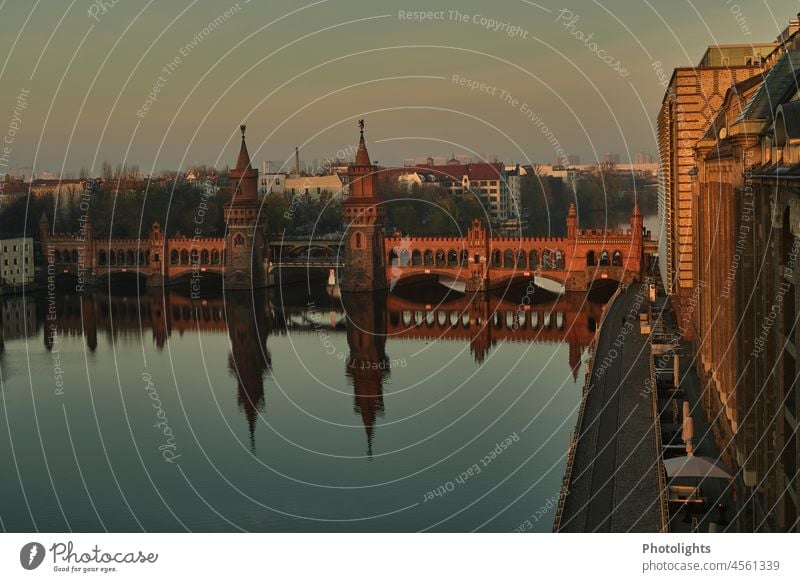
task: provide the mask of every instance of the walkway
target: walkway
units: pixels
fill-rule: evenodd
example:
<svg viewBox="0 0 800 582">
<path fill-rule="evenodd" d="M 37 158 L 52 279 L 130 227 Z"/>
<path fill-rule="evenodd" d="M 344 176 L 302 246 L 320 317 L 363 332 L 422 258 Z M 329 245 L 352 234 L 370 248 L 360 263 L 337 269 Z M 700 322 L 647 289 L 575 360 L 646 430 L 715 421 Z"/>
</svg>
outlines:
<svg viewBox="0 0 800 582">
<path fill-rule="evenodd" d="M 650 348 L 647 335 L 640 332 L 638 313 L 647 303 L 647 285 L 635 284 L 617 298 L 609 308 L 598 339 L 590 385 L 585 397 L 583 418 L 577 432 L 576 449 L 558 532 L 661 532 L 660 497 L 657 470 L 658 454 L 652 409 L 652 394 L 647 389 L 650 372 Z"/>
</svg>

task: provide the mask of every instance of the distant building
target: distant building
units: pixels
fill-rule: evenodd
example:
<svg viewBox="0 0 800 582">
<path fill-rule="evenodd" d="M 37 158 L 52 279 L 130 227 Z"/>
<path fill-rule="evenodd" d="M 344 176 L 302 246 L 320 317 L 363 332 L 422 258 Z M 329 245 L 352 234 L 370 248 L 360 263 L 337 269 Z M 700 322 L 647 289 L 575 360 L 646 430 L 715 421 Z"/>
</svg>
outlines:
<svg viewBox="0 0 800 582">
<path fill-rule="evenodd" d="M 616 165 L 620 163 L 621 159 L 619 154 L 615 153 L 605 153 L 601 161 L 606 164 L 614 164 Z"/>
<path fill-rule="evenodd" d="M 651 164 L 655 161 L 652 155 L 646 152 L 637 152 L 634 157 L 634 163 L 637 165 Z"/>
<path fill-rule="evenodd" d="M 285 180 L 288 175 L 284 172 L 277 172 L 273 171 L 271 162 L 264 161 L 262 165 L 262 171 L 259 176 L 259 192 L 262 197 L 271 194 L 276 193 L 280 194 L 284 193 L 285 184 Z"/>
<path fill-rule="evenodd" d="M 332 175 L 288 177 L 284 179 L 284 193 L 291 196 L 300 195 L 308 195 L 312 198 L 317 199 L 326 194 L 334 196 L 339 196 L 343 194 L 347 195 L 347 182 L 339 174 L 330 174 Z"/>
<path fill-rule="evenodd" d="M 33 245 L 33 239 L 29 237 L 23 238 L 10 238 L 0 240 L 0 264 L 2 285 L 18 286 L 32 283 L 34 278 Z"/>
<path fill-rule="evenodd" d="M 435 165 L 430 163 L 434 160 L 430 157 L 424 165 L 386 170 L 390 173 L 396 173 L 398 182 L 410 188 L 414 185 L 423 186 L 439 187 L 449 191 L 453 196 L 462 196 L 471 193 L 478 196 L 493 221 L 501 221 L 518 217 L 521 187 L 520 176 L 524 174 L 524 169 L 520 174 L 514 167 L 510 184 L 509 173 L 502 163 L 480 163 Z"/>
</svg>

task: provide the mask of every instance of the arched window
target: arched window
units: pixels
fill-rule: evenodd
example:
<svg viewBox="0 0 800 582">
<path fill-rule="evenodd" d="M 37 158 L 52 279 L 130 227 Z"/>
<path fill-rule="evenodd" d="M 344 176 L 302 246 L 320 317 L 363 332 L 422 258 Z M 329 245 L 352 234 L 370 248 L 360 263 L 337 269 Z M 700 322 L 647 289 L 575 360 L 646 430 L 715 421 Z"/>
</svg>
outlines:
<svg viewBox="0 0 800 582">
<path fill-rule="evenodd" d="M 433 264 L 433 254 L 431 250 L 426 250 L 424 253 L 424 265 L 427 266 L 432 266 Z"/>
<path fill-rule="evenodd" d="M 191 264 L 194 265 L 198 265 L 200 260 L 200 258 L 199 251 L 196 249 L 192 249 L 191 254 Z"/>
<path fill-rule="evenodd" d="M 503 268 L 514 268 L 514 256 L 512 250 L 505 250 L 503 258 Z"/>
<path fill-rule="evenodd" d="M 54 259 L 55 263 L 62 263 L 63 261 L 61 252 L 58 250 L 57 249 L 54 253 Z"/>
<path fill-rule="evenodd" d="M 613 253 L 612 258 L 612 265 L 615 266 L 622 266 L 622 256 L 621 252 L 618 250 Z"/>
<path fill-rule="evenodd" d="M 469 259 L 468 252 L 465 248 L 461 252 L 461 256 L 460 265 L 463 266 L 467 266 L 468 264 Z"/>
<path fill-rule="evenodd" d="M 136 260 L 135 255 L 133 250 L 128 250 L 126 254 L 126 261 L 128 265 L 134 265 L 136 264 Z"/>
<path fill-rule="evenodd" d="M 538 254 L 536 250 L 532 250 L 529 254 L 529 269 L 533 269 L 537 268 L 538 264 Z"/>
<path fill-rule="evenodd" d="M 234 245 L 234 247 L 242 247 L 244 244 L 244 237 L 241 233 L 237 233 L 234 237 L 233 241 Z M 360 234 L 356 236 L 360 236 Z"/>
<path fill-rule="evenodd" d="M 208 265 L 210 261 L 209 257 L 209 253 L 206 249 L 201 252 L 201 256 L 200 261 L 202 265 Z"/>
<path fill-rule="evenodd" d="M 600 266 L 608 266 L 609 264 L 609 255 L 608 251 L 604 250 L 603 250 L 600 255 L 600 260 L 599 262 Z"/>
<path fill-rule="evenodd" d="M 542 252 L 542 268 L 548 270 L 554 268 L 551 251 L 548 249 Z"/>
<path fill-rule="evenodd" d="M 106 251 L 101 249 L 98 253 L 98 262 L 99 266 L 106 266 L 107 262 L 107 256 Z"/>
<path fill-rule="evenodd" d="M 212 250 L 211 255 L 211 264 L 214 265 L 218 265 L 220 261 L 220 256 L 219 251 L 215 250 Z"/>
<path fill-rule="evenodd" d="M 446 264 L 446 256 L 444 251 L 440 249 L 436 251 L 436 266 L 439 267 L 444 267 Z"/>
<path fill-rule="evenodd" d="M 109 259 L 109 264 L 114 267 L 117 263 L 117 259 L 115 251 L 111 250 L 110 252 Z"/>
<path fill-rule="evenodd" d="M 400 266 L 405 267 L 409 265 L 409 253 L 407 249 L 403 249 L 401 252 L 400 257 Z"/>
<path fill-rule="evenodd" d="M 447 263 L 448 267 L 454 267 L 458 266 L 458 253 L 454 250 L 448 250 L 447 259 Z"/>
<path fill-rule="evenodd" d="M 184 249 L 184 250 L 181 251 L 180 258 L 180 264 L 183 265 L 188 265 L 189 263 L 189 255 L 188 251 Z"/>
<path fill-rule="evenodd" d="M 358 232 L 355 236 L 354 238 L 355 242 L 355 248 L 357 249 L 361 249 L 363 245 L 363 237 L 362 233 Z"/>
<path fill-rule="evenodd" d="M 517 255 L 517 262 L 516 267 L 522 269 L 526 268 L 527 264 L 527 257 L 525 251 L 521 250 L 520 250 Z"/>
<path fill-rule="evenodd" d="M 170 253 L 170 264 L 173 265 L 178 265 L 180 261 L 179 251 L 175 249 L 173 249 Z"/>
<path fill-rule="evenodd" d="M 565 267 L 565 257 L 564 253 L 560 250 L 557 250 L 555 254 L 555 260 L 556 268 L 558 269 L 562 269 L 562 271 Z"/>
<path fill-rule="evenodd" d="M 492 266 L 495 267 L 500 267 L 502 263 L 500 250 L 494 250 L 492 254 Z"/>
<path fill-rule="evenodd" d="M 389 265 L 395 266 L 399 265 L 399 259 L 397 254 L 394 249 L 391 249 L 388 256 Z"/>
<path fill-rule="evenodd" d="M 71 254 L 71 262 L 77 264 L 79 261 L 79 254 L 77 250 L 73 250 Z"/>
<path fill-rule="evenodd" d="M 138 254 L 138 264 L 141 265 L 145 265 L 146 263 L 144 251 L 139 251 Z"/>
<path fill-rule="evenodd" d="M 476 252 L 473 258 L 473 262 L 476 264 L 480 264 L 481 260 L 480 254 Z"/>
<path fill-rule="evenodd" d="M 414 266 L 418 266 L 422 264 L 422 256 L 419 250 L 414 250 L 412 253 L 412 265 Z"/>
<path fill-rule="evenodd" d="M 596 258 L 594 250 L 590 250 L 587 254 L 586 256 L 587 266 L 595 266 L 596 264 Z"/>
</svg>

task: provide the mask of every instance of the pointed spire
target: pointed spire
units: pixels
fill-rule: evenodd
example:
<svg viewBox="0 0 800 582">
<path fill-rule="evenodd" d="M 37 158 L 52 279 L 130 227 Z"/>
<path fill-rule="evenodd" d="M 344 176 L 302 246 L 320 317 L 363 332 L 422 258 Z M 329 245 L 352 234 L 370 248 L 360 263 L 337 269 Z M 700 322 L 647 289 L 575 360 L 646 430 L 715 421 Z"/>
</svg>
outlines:
<svg viewBox="0 0 800 582">
<path fill-rule="evenodd" d="M 360 139 L 355 161 L 355 165 L 360 166 L 370 166 L 371 163 L 368 152 L 365 145 L 364 132 L 365 123 L 362 118 L 358 123 L 360 130 Z"/>
<path fill-rule="evenodd" d="M 247 148 L 245 139 L 245 135 L 246 125 L 242 124 L 240 128 L 242 135 L 242 139 L 241 143 L 240 152 L 237 161 L 236 170 L 242 172 L 252 169 L 251 164 L 250 157 Z"/>
<path fill-rule="evenodd" d="M 568 216 L 572 217 L 576 217 L 577 215 L 576 207 L 574 202 L 570 202 L 568 212 Z"/>
</svg>

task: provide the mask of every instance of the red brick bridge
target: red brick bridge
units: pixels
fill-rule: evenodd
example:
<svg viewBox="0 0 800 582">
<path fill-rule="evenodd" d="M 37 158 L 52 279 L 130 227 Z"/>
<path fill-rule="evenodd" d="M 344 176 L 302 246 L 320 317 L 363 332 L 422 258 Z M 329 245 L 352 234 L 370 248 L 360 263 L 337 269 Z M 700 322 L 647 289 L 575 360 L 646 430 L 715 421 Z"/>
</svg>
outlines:
<svg viewBox="0 0 800 582">
<path fill-rule="evenodd" d="M 502 287 L 519 280 L 533 280 L 536 284 L 552 290 L 587 291 L 595 280 L 609 280 L 627 284 L 640 278 L 644 266 L 642 241 L 650 235 L 644 232 L 641 214 L 637 205 L 633 210 L 630 229 L 582 230 L 578 228 L 576 207 L 571 203 L 566 221 L 567 237 L 490 237 L 481 221 L 475 220 L 469 229 L 466 237 L 388 237 L 384 239 L 386 258 L 386 279 L 393 286 L 401 282 L 421 277 L 435 276 L 454 283 L 462 283 L 466 291 L 473 291 Z"/>
<path fill-rule="evenodd" d="M 165 237 L 158 223 L 153 224 L 147 237 L 138 239 L 94 238 L 91 221 L 87 221 L 78 233 L 51 234 L 47 217 L 43 215 L 40 221 L 40 230 L 42 249 L 49 272 L 57 276 L 69 275 L 78 279 L 80 284 L 92 285 L 107 277 L 124 276 L 139 276 L 145 278 L 148 286 L 160 286 L 184 278 L 200 275 L 224 276 L 225 239 L 221 237 Z"/>
</svg>

